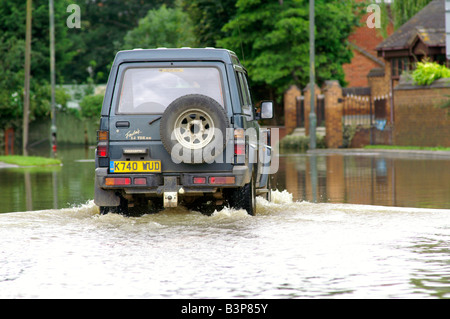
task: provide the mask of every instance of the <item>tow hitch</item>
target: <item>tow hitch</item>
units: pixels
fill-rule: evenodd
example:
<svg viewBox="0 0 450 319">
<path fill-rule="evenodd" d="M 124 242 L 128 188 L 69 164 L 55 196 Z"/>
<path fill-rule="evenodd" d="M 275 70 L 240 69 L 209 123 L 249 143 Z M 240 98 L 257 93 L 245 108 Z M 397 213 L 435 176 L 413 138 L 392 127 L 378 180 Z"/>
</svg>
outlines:
<svg viewBox="0 0 450 319">
<path fill-rule="evenodd" d="M 162 187 L 163 195 L 163 200 L 164 206 L 165 208 L 172 207 L 177 207 L 178 205 L 178 190 L 179 188 L 177 184 L 177 177 L 164 177 L 164 186 Z"/>
</svg>

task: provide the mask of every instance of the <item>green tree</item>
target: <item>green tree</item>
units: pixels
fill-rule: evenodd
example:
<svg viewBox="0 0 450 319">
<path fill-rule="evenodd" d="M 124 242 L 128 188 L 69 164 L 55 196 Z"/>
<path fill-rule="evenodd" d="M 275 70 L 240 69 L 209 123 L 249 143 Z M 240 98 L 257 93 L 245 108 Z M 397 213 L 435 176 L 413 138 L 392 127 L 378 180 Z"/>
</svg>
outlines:
<svg viewBox="0 0 450 319">
<path fill-rule="evenodd" d="M 409 20 L 432 0 L 402 0 L 400 1 L 395 1 L 391 4 L 392 12 L 394 23 L 394 28 L 397 29 Z"/>
<path fill-rule="evenodd" d="M 94 1 L 77 1 L 76 3 L 80 6 L 81 16 L 81 29 L 74 28 L 68 30 L 69 39 L 75 44 L 74 52 L 75 56 L 70 66 L 64 69 L 64 76 L 67 83 L 73 82 L 84 83 L 88 78 L 92 78 L 96 83 L 106 83 L 110 67 L 117 51 L 123 48 L 123 39 L 127 32 L 138 26 L 139 19 L 143 18 L 149 10 L 157 8 L 164 4 L 170 7 L 173 6 L 174 0 L 154 0 L 150 1 L 140 0 L 112 0 Z M 70 15 L 66 13 L 67 17 Z"/>
<path fill-rule="evenodd" d="M 139 20 L 139 25 L 135 28 L 127 33 L 124 39 L 123 49 L 144 48 L 171 47 L 175 48 L 184 46 L 188 47 L 195 46 L 196 42 L 194 37 L 192 24 L 187 14 L 178 6 L 174 8 L 167 8 L 164 4 L 158 9 L 150 10 L 145 17 Z"/>
<path fill-rule="evenodd" d="M 222 29 L 225 24 L 233 17 L 236 12 L 236 0 L 184 0 L 184 7 L 190 18 L 193 23 L 193 30 L 198 42 L 200 46 L 211 47 L 216 46 L 216 42 L 227 35 Z"/>
<path fill-rule="evenodd" d="M 7 126 L 20 127 L 23 110 L 24 65 L 26 10 L 26 1 L 0 0 L 0 7 L 0 62 L 0 74 L 3 74 L 0 78 L 0 128 Z M 48 84 L 50 80 L 49 27 L 49 12 L 48 1 L 33 1 L 32 34 L 31 75 L 31 95 L 30 119 L 47 115 L 49 111 L 47 100 L 50 100 L 50 94 L 46 94 Z M 67 28 L 65 22 L 66 8 L 71 0 L 55 1 L 55 33 L 57 78 L 62 81 L 61 71 L 71 60 L 73 56 L 71 44 L 67 37 Z"/>
<path fill-rule="evenodd" d="M 282 1 L 262 0 L 237 0 L 237 12 L 234 18 L 224 26 L 224 31 L 229 32 L 230 36 L 218 41 L 219 45 L 233 50 L 239 55 L 249 70 L 250 79 L 258 85 L 264 85 L 276 90 L 279 96 L 293 83 L 304 88 L 309 81 L 309 0 L 286 0 Z M 326 80 L 335 79 L 344 84 L 343 64 L 351 61 L 352 51 L 348 46 L 346 40 L 353 30 L 359 23 L 361 10 L 353 0 L 316 0 L 315 12 L 316 30 L 316 77 L 319 84 Z"/>
<path fill-rule="evenodd" d="M 82 116 L 86 118 L 99 118 L 101 111 L 103 101 L 103 97 L 104 98 L 102 94 L 97 94 L 99 95 L 86 95 L 82 100 L 80 103 L 81 113 Z"/>
</svg>

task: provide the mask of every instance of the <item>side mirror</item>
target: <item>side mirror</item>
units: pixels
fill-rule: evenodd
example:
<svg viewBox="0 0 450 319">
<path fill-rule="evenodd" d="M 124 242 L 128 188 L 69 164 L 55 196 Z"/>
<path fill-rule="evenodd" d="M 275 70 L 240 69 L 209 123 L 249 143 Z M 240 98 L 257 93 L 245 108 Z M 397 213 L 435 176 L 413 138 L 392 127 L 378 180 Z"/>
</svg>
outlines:
<svg viewBox="0 0 450 319">
<path fill-rule="evenodd" d="M 263 101 L 261 104 L 261 109 L 260 118 L 263 119 L 272 119 L 273 117 L 273 102 L 271 101 Z"/>
</svg>

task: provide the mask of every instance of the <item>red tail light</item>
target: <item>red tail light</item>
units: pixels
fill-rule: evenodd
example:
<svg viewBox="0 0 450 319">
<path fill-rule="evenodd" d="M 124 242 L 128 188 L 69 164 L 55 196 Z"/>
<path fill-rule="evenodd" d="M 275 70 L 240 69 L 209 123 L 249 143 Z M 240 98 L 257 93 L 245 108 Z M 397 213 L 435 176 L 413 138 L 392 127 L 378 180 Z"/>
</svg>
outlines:
<svg viewBox="0 0 450 319">
<path fill-rule="evenodd" d="M 144 177 L 140 178 L 134 178 L 134 184 L 137 185 L 146 185 L 147 183 L 147 179 Z"/>
<path fill-rule="evenodd" d="M 108 149 L 109 148 L 105 145 L 98 145 L 97 150 L 97 155 L 100 157 L 107 157 Z"/>
<path fill-rule="evenodd" d="M 97 155 L 100 157 L 107 157 L 108 155 L 108 140 L 109 132 L 107 131 L 99 131 L 101 130 L 97 131 L 97 139 L 98 143 L 97 150 Z"/>
<path fill-rule="evenodd" d="M 131 185 L 131 178 L 105 178 L 105 185 L 110 186 L 116 186 Z"/>
<path fill-rule="evenodd" d="M 245 133 L 244 129 L 240 128 L 234 130 L 234 146 L 235 162 L 236 164 L 240 164 L 245 163 L 245 146 L 246 148 L 245 141 Z"/>
<path fill-rule="evenodd" d="M 233 176 L 231 177 L 210 177 L 209 179 L 209 183 L 212 184 L 234 184 L 235 182 L 235 177 Z"/>
<path fill-rule="evenodd" d="M 206 177 L 194 177 L 193 179 L 193 183 L 196 184 L 205 184 L 206 182 Z"/>
<path fill-rule="evenodd" d="M 235 155 L 245 155 L 245 144 L 235 144 Z"/>
</svg>

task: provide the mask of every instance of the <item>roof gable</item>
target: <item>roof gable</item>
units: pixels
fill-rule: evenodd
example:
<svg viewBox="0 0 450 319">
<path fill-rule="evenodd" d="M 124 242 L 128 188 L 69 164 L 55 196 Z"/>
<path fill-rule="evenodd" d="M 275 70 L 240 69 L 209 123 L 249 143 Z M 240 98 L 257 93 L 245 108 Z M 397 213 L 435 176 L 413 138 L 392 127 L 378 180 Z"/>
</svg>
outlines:
<svg viewBox="0 0 450 319">
<path fill-rule="evenodd" d="M 382 51 L 408 49 L 413 42 L 415 42 L 417 36 L 428 46 L 445 46 L 445 0 L 433 0 L 419 12 L 390 36 L 377 46 L 376 50 L 380 53 Z"/>
</svg>

